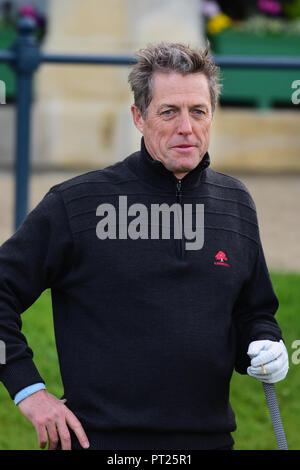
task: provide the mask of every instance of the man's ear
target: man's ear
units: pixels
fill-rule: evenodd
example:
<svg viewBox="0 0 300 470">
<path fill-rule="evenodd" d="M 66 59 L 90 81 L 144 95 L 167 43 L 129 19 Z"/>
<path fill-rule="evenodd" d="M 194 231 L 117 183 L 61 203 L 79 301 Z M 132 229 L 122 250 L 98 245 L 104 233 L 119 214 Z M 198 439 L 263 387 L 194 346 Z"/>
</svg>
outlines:
<svg viewBox="0 0 300 470">
<path fill-rule="evenodd" d="M 131 106 L 131 111 L 134 123 L 137 129 L 143 134 L 144 124 L 144 120 L 139 109 L 134 105 Z"/>
</svg>

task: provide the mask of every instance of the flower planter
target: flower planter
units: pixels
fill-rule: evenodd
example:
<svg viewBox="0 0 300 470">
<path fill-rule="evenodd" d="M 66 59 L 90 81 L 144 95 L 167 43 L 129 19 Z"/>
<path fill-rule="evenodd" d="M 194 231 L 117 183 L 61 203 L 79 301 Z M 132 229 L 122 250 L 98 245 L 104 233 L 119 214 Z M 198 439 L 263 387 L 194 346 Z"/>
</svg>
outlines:
<svg viewBox="0 0 300 470">
<path fill-rule="evenodd" d="M 293 81 L 300 78 L 300 71 L 289 69 L 252 69 L 224 68 L 222 71 L 222 80 L 223 86 L 221 98 L 221 103 L 242 103 L 256 106 L 262 108 L 270 108 L 276 105 L 291 105 L 291 100 L 292 90 L 291 85 Z M 244 32 L 228 29 L 216 34 L 208 37 L 210 41 L 213 53 L 219 55 L 269 56 L 300 56 L 300 36 L 296 35 L 280 33 L 256 33 Z"/>
<path fill-rule="evenodd" d="M 15 75 L 13 71 L 10 66 L 4 63 L 0 63 L 0 80 L 4 81 L 6 89 L 6 100 L 13 100 L 15 97 L 15 88 L 16 90 L 15 81 Z M 17 34 L 15 28 L 8 26 L 0 26 L 0 50 L 8 50 L 12 45 L 16 38 Z"/>
</svg>

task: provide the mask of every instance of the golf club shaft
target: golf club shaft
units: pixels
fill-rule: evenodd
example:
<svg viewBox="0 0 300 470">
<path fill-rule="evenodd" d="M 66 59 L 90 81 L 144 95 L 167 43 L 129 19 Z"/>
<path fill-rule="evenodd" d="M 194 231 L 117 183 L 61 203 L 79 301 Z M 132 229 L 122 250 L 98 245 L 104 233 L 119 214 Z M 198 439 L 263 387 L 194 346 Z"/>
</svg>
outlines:
<svg viewBox="0 0 300 470">
<path fill-rule="evenodd" d="M 277 443 L 279 450 L 288 450 L 288 448 L 284 430 L 281 418 L 275 390 L 274 384 L 271 384 L 263 382 L 263 387 L 270 414 Z"/>
</svg>

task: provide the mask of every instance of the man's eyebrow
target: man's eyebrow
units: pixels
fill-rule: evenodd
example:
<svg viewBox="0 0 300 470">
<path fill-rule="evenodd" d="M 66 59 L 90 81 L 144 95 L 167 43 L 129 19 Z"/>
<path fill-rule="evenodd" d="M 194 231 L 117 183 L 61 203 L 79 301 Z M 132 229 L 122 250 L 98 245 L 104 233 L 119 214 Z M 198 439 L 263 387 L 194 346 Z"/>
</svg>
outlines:
<svg viewBox="0 0 300 470">
<path fill-rule="evenodd" d="M 179 107 L 173 104 L 164 103 L 160 105 L 158 109 L 159 110 L 163 109 L 164 108 L 171 108 L 178 109 Z"/>
<path fill-rule="evenodd" d="M 158 111 L 162 110 L 164 108 L 169 108 L 178 109 L 181 107 L 174 104 L 173 104 L 164 103 L 159 106 Z M 203 103 L 198 103 L 190 106 L 190 109 L 201 108 L 209 109 L 209 107 L 207 104 Z"/>
<path fill-rule="evenodd" d="M 200 103 L 196 104 L 190 107 L 193 108 L 203 108 L 208 109 L 209 107 L 207 104 L 203 103 Z"/>
</svg>

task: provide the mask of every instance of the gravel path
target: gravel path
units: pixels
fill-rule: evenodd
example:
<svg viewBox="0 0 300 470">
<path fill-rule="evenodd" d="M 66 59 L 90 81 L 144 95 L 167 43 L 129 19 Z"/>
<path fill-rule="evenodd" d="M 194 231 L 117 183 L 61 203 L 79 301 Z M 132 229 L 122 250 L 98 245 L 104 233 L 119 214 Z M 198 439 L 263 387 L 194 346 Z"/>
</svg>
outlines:
<svg viewBox="0 0 300 470">
<path fill-rule="evenodd" d="M 260 227 L 261 236 L 268 265 L 270 269 L 285 271 L 300 271 L 300 176 L 275 175 L 269 176 L 239 175 L 234 175 L 246 184 L 256 204 Z M 1 172 L 0 177 L 0 244 L 4 242 L 12 233 L 13 227 L 14 183 L 13 176 L 9 173 Z M 33 175 L 31 181 L 31 208 L 36 205 L 51 186 L 76 175 L 72 173 L 43 173 Z"/>
</svg>

